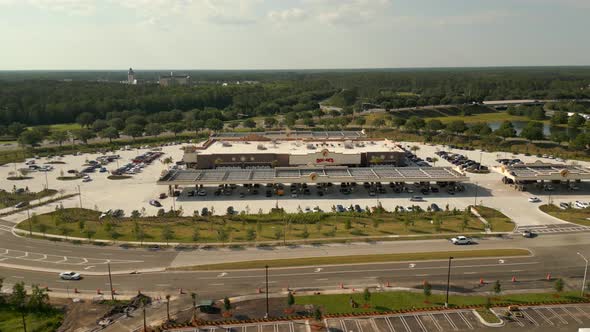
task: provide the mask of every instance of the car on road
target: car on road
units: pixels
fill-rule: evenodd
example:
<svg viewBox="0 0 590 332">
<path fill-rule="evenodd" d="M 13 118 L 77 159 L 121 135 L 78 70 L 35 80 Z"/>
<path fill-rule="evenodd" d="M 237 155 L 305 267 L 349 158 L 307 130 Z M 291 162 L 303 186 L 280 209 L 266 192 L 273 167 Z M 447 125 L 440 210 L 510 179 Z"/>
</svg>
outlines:
<svg viewBox="0 0 590 332">
<path fill-rule="evenodd" d="M 528 197 L 528 202 L 533 203 L 537 203 L 542 201 L 537 197 L 530 197 L 529 199 Z"/>
<path fill-rule="evenodd" d="M 59 277 L 63 280 L 79 280 L 81 279 L 81 275 L 78 273 L 70 271 L 66 272 L 63 272 L 59 274 Z"/>
<path fill-rule="evenodd" d="M 161 207 L 162 205 L 159 201 L 155 200 L 151 200 L 150 199 L 149 204 L 155 207 Z"/>
<path fill-rule="evenodd" d="M 87 175 L 83 177 L 82 182 L 90 182 L 93 180 Z"/>
<path fill-rule="evenodd" d="M 198 196 L 206 196 L 207 194 L 207 192 L 203 189 L 202 189 L 198 191 Z"/>
<path fill-rule="evenodd" d="M 14 208 L 18 208 L 17 209 L 25 207 L 29 205 L 29 202 L 27 201 L 22 201 L 24 202 L 20 202 L 15 205 Z"/>
<path fill-rule="evenodd" d="M 522 232 L 522 236 L 525 238 L 532 238 L 536 235 L 534 233 L 529 230 L 525 230 Z"/>
<path fill-rule="evenodd" d="M 418 201 L 416 202 L 424 201 L 424 198 L 420 196 L 412 196 L 410 199 L 410 201 Z"/>
<path fill-rule="evenodd" d="M 458 236 L 451 239 L 451 242 L 456 245 L 468 245 L 474 243 L 472 239 L 468 237 L 464 236 Z"/>
</svg>

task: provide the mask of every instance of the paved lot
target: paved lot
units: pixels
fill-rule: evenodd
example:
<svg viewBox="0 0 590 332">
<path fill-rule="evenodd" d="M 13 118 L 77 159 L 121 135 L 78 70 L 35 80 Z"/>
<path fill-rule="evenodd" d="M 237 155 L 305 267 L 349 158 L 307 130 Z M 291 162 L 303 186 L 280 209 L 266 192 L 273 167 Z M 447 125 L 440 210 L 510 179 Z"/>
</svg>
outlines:
<svg viewBox="0 0 590 332">
<path fill-rule="evenodd" d="M 522 309 L 522 316 L 510 319 L 506 319 L 506 324 L 505 329 L 509 329 L 531 331 L 576 331 L 581 327 L 590 327 L 590 305 L 584 304 L 580 305 L 547 306 L 531 307 Z M 499 314 L 505 313 L 505 309 L 493 309 Z"/>
<path fill-rule="evenodd" d="M 518 226 L 514 231 L 514 233 L 521 233 L 525 230 L 528 230 L 538 234 L 561 233 L 581 232 L 586 231 L 590 231 L 590 227 L 586 226 L 571 224 L 551 224 L 547 225 L 534 225 Z"/>
<path fill-rule="evenodd" d="M 182 331 L 191 332 L 307 332 L 307 326 L 305 321 L 293 321 L 291 322 L 280 322 L 272 323 L 254 324 L 236 325 L 232 325 L 213 327 L 207 327 L 191 329 L 185 329 Z"/>
<path fill-rule="evenodd" d="M 328 331 L 335 332 L 360 332 L 377 331 L 390 332 L 403 331 L 407 332 L 454 331 L 464 331 L 473 330 L 484 327 L 471 310 L 453 311 L 397 315 L 352 319 L 327 319 Z"/>
</svg>

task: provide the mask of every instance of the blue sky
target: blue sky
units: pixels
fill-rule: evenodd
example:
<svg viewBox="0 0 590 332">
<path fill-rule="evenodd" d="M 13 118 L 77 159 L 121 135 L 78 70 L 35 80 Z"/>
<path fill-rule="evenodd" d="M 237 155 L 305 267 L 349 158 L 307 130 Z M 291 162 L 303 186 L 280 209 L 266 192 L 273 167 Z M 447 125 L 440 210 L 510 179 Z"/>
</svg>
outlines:
<svg viewBox="0 0 590 332">
<path fill-rule="evenodd" d="M 25 69 L 123 69 L 131 66 L 140 69 L 278 69 L 485 66 L 560 65 L 590 65 L 590 39 L 590 0 L 0 0 L 0 70 Z"/>
</svg>

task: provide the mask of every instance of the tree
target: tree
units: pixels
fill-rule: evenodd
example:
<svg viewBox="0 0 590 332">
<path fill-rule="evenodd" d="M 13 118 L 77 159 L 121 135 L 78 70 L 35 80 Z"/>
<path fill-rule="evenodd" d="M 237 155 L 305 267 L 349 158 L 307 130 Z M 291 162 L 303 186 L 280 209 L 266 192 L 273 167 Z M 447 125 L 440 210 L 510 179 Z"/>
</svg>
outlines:
<svg viewBox="0 0 590 332">
<path fill-rule="evenodd" d="M 44 138 L 38 130 L 32 129 L 33 130 L 28 130 L 24 131 L 19 135 L 18 140 L 19 144 L 23 146 L 27 146 L 28 145 L 32 147 L 36 146 L 37 145 L 42 142 Z"/>
<path fill-rule="evenodd" d="M 9 301 L 12 306 L 16 308 L 23 308 L 25 307 L 26 299 L 26 293 L 25 286 L 24 282 L 21 281 L 14 284 L 12 289 L 12 293 L 9 298 Z"/>
<path fill-rule="evenodd" d="M 425 120 L 416 116 L 413 116 L 409 118 L 405 124 L 405 128 L 412 131 L 417 131 L 425 127 Z"/>
<path fill-rule="evenodd" d="M 552 125 L 556 125 L 569 123 L 568 122 L 568 117 L 567 112 L 563 111 L 555 111 L 555 112 L 551 118 L 550 121 Z"/>
<path fill-rule="evenodd" d="M 497 130 L 496 128 L 495 134 L 501 137 L 507 138 L 508 137 L 515 137 L 516 135 L 516 131 L 511 121 L 504 121 L 500 126 Z"/>
<path fill-rule="evenodd" d="M 227 297 L 226 296 L 223 300 L 223 307 L 226 312 L 230 311 L 232 307 L 231 304 L 230 299 Z"/>
<path fill-rule="evenodd" d="M 113 119 L 109 120 L 109 125 L 114 128 L 115 128 L 120 131 L 121 129 L 122 131 L 125 127 L 125 122 L 123 119 L 119 118 L 111 118 Z"/>
<path fill-rule="evenodd" d="M 93 114 L 88 112 L 83 112 L 76 117 L 76 122 L 82 126 L 83 127 L 90 127 L 90 125 L 92 125 L 95 120 L 95 118 Z"/>
<path fill-rule="evenodd" d="M 193 121 L 189 121 L 188 124 L 187 129 L 195 131 L 195 135 L 198 135 L 198 132 L 205 127 L 205 125 L 204 121 L 200 120 L 191 120 Z"/>
<path fill-rule="evenodd" d="M 254 241 L 256 238 L 256 231 L 254 229 L 250 228 L 248 228 L 246 232 L 246 237 L 247 241 Z"/>
<path fill-rule="evenodd" d="M 107 121 L 106 120 L 98 119 L 97 121 L 96 119 L 92 125 L 92 130 L 96 132 L 99 132 L 109 127 L 109 125 Z"/>
<path fill-rule="evenodd" d="M 441 130 L 445 128 L 444 124 L 439 120 L 437 119 L 433 119 L 426 122 L 426 128 L 428 131 L 432 131 L 435 132 Z"/>
<path fill-rule="evenodd" d="M 185 130 L 185 127 L 183 123 L 179 122 L 171 122 L 173 123 L 168 123 L 166 126 L 167 129 L 173 133 L 175 137 L 180 133 Z"/>
<path fill-rule="evenodd" d="M 392 121 L 393 125 L 397 128 L 401 128 L 400 127 L 405 125 L 406 123 L 406 119 L 404 118 L 398 117 L 394 117 Z"/>
<path fill-rule="evenodd" d="M 217 131 L 223 129 L 223 122 L 220 120 L 216 118 L 211 118 L 213 119 L 208 119 L 205 124 L 205 126 L 209 129 L 213 131 Z"/>
<path fill-rule="evenodd" d="M 293 294 L 291 293 L 293 292 L 288 292 L 287 299 L 287 303 L 288 307 L 290 307 L 294 305 L 295 303 L 295 299 Z"/>
<path fill-rule="evenodd" d="M 49 308 L 49 297 L 46 290 L 39 287 L 37 284 L 32 285 L 31 294 L 29 298 L 28 305 L 29 308 L 35 311 L 40 311 Z"/>
<path fill-rule="evenodd" d="M 363 297 L 366 303 L 369 303 L 371 298 L 371 294 L 369 288 L 365 288 L 363 292 Z"/>
<path fill-rule="evenodd" d="M 493 290 L 496 295 L 498 295 L 502 292 L 502 288 L 501 284 L 499 280 L 496 280 L 493 286 Z"/>
<path fill-rule="evenodd" d="M 432 157 L 432 160 L 431 158 L 433 166 L 435 166 L 438 161 L 439 161 L 438 157 Z"/>
<path fill-rule="evenodd" d="M 52 143 L 56 143 L 57 144 L 61 147 L 64 142 L 67 141 L 68 137 L 67 132 L 63 131 L 56 131 L 52 132 L 49 138 Z"/>
<path fill-rule="evenodd" d="M 423 286 L 423 292 L 426 299 L 428 299 L 431 295 L 432 291 L 432 287 L 431 284 L 426 281 L 424 281 Z"/>
<path fill-rule="evenodd" d="M 80 129 L 73 131 L 73 134 L 75 138 L 81 141 L 85 144 L 87 144 L 88 140 L 95 137 L 95 133 L 89 129 L 83 128 L 81 129 Z"/>
<path fill-rule="evenodd" d="M 164 130 L 163 126 L 159 123 L 150 123 L 145 126 L 145 131 L 146 135 L 151 136 L 157 136 L 161 134 Z"/>
<path fill-rule="evenodd" d="M 229 233 L 227 229 L 223 227 L 220 227 L 217 231 L 217 238 L 220 242 L 225 243 L 229 238 Z"/>
<path fill-rule="evenodd" d="M 568 122 L 567 120 L 568 127 L 573 128 L 578 128 L 581 126 L 583 126 L 586 121 L 586 120 L 584 117 L 577 113 L 574 113 L 573 115 L 569 117 Z"/>
<path fill-rule="evenodd" d="M 200 230 L 199 226 L 195 226 L 193 230 L 192 239 L 192 241 L 196 242 L 199 241 L 200 237 Z"/>
<path fill-rule="evenodd" d="M 554 284 L 554 288 L 557 293 L 561 293 L 563 290 L 565 285 L 563 279 L 560 278 L 556 280 Z"/>
<path fill-rule="evenodd" d="M 250 118 L 248 118 L 242 122 L 242 126 L 246 128 L 255 128 L 256 126 L 256 122 Z"/>
<path fill-rule="evenodd" d="M 143 135 L 144 129 L 141 125 L 133 123 L 130 124 L 129 124 L 123 129 L 123 133 L 128 136 L 131 136 L 135 141 L 136 137 L 140 137 Z"/>
<path fill-rule="evenodd" d="M 197 294 L 193 292 L 191 292 L 190 295 L 191 295 L 192 303 L 192 321 L 195 321 L 196 317 L 196 306 Z"/>
<path fill-rule="evenodd" d="M 278 122 L 274 117 L 266 117 L 264 120 L 264 124 L 266 128 L 271 128 L 275 126 Z"/>
<path fill-rule="evenodd" d="M 27 126 L 21 123 L 17 122 L 12 122 L 7 128 L 7 130 L 6 130 L 8 134 L 14 137 L 18 137 L 22 132 L 26 130 Z"/>
<path fill-rule="evenodd" d="M 40 224 L 39 224 L 38 228 L 41 233 L 43 233 L 44 238 L 45 237 L 48 227 L 46 224 L 42 223 Z"/>
<path fill-rule="evenodd" d="M 543 124 L 539 122 L 531 121 L 527 123 L 527 124 L 523 129 L 520 135 L 520 136 L 529 140 L 540 140 L 544 139 L 543 126 Z"/>
<path fill-rule="evenodd" d="M 316 307 L 315 311 L 314 312 L 314 319 L 317 321 L 321 321 L 322 317 L 322 313 L 319 307 Z"/>
<path fill-rule="evenodd" d="M 105 138 L 109 139 L 109 142 L 112 143 L 112 140 L 117 138 L 119 137 L 119 133 L 117 129 L 113 127 L 108 127 L 103 130 L 98 134 L 100 138 Z"/>
<path fill-rule="evenodd" d="M 346 230 L 350 230 L 352 227 L 351 223 L 349 219 L 347 219 L 345 220 L 345 224 L 344 226 Z"/>
<path fill-rule="evenodd" d="M 378 128 L 385 126 L 386 123 L 384 118 L 379 117 L 372 120 L 371 125 Z"/>
<path fill-rule="evenodd" d="M 170 316 L 170 300 L 171 296 L 168 294 L 165 296 L 166 300 L 166 306 L 167 316 L 167 320 L 168 322 L 171 321 Z"/>
<path fill-rule="evenodd" d="M 174 233 L 170 226 L 171 225 L 165 224 L 162 230 L 162 236 L 164 240 L 165 240 L 167 245 L 169 244 L 169 240 L 173 239 L 174 237 Z"/>
<path fill-rule="evenodd" d="M 301 235 L 302 238 L 305 239 L 309 238 L 310 234 L 308 231 L 307 225 L 305 225 Z"/>
<path fill-rule="evenodd" d="M 467 128 L 464 121 L 462 120 L 456 120 L 451 122 L 446 126 L 446 130 L 449 132 L 454 133 L 456 134 L 465 132 L 465 131 Z"/>
<path fill-rule="evenodd" d="M 86 229 L 84 232 L 85 235 L 89 242 L 90 242 L 93 237 L 96 233 L 96 231 L 92 229 Z"/>
</svg>

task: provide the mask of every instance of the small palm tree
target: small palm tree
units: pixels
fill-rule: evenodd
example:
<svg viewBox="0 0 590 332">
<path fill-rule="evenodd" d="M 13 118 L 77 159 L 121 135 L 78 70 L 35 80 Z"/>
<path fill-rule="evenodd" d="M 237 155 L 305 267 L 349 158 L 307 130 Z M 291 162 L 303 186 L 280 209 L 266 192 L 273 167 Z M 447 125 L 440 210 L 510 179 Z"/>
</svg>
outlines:
<svg viewBox="0 0 590 332">
<path fill-rule="evenodd" d="M 434 167 L 436 165 L 436 161 L 437 162 L 440 160 L 436 157 L 434 157 L 431 159 Z"/>
<path fill-rule="evenodd" d="M 168 294 L 167 293 L 166 298 L 165 296 L 167 302 L 166 303 L 167 317 L 167 321 L 170 321 L 170 300 L 171 296 Z"/>
<path fill-rule="evenodd" d="M 193 292 L 190 293 L 191 297 L 193 306 L 192 309 L 192 320 L 195 321 L 196 313 L 196 304 L 197 294 Z"/>
</svg>

